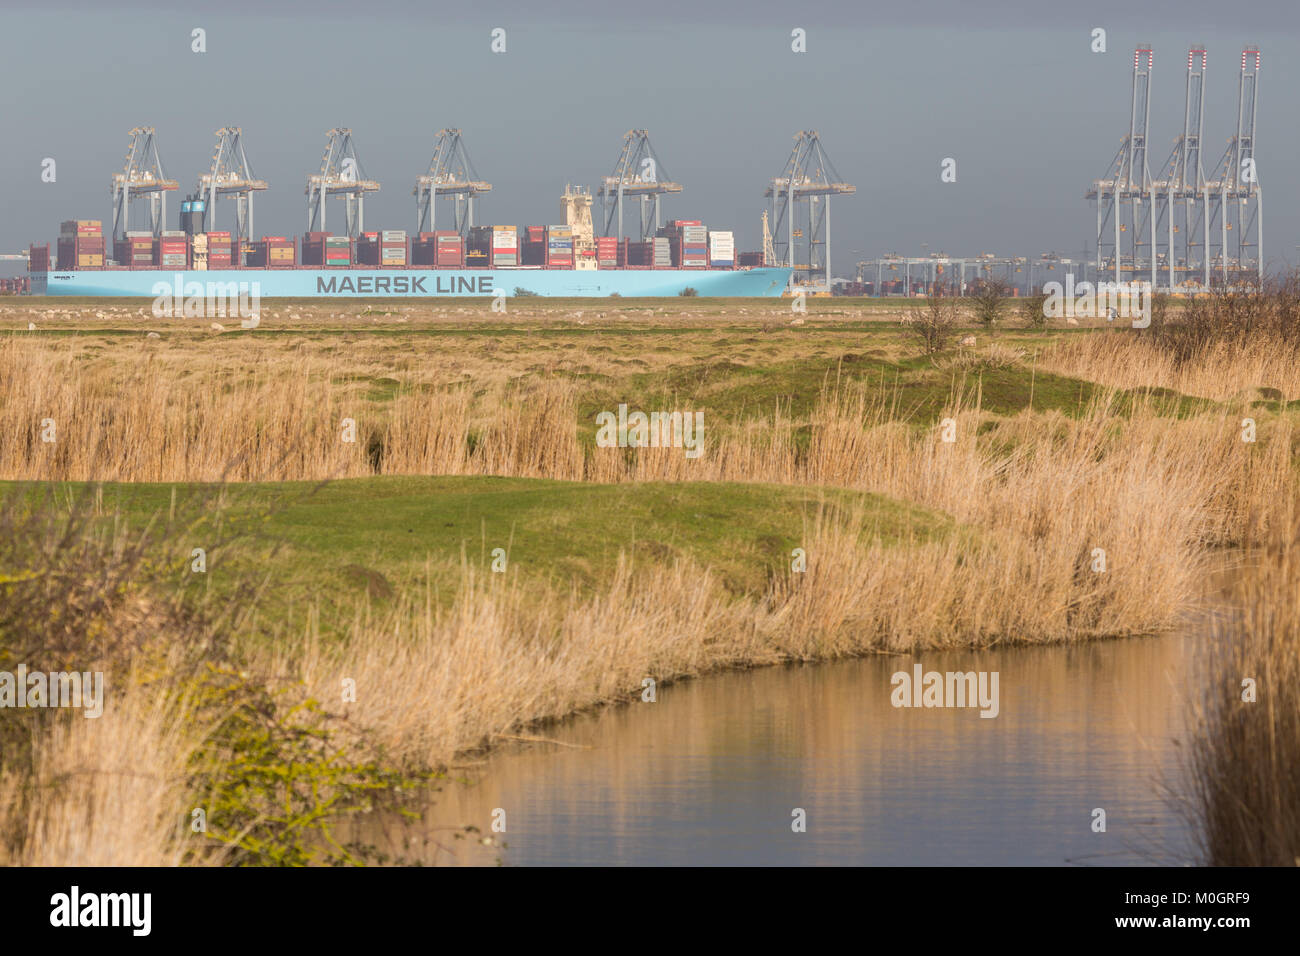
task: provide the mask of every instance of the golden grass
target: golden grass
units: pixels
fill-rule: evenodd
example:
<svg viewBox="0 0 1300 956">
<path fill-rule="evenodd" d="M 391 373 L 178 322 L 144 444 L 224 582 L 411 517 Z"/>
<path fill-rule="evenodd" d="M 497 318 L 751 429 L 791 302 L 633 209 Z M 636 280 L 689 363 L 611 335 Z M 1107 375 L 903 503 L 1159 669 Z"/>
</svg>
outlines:
<svg viewBox="0 0 1300 956">
<path fill-rule="evenodd" d="M 1161 387 L 1218 401 L 1246 395 L 1252 398 L 1259 387 L 1279 389 L 1286 401 L 1300 400 L 1300 354 L 1293 348 L 1262 335 L 1247 346 L 1222 342 L 1211 344 L 1195 361 L 1182 363 L 1151 340 L 1119 329 L 1072 337 L 1037 353 L 1038 368 L 1063 375 L 1084 378 L 1119 389 Z"/>
<path fill-rule="evenodd" d="M 1207 562 L 1190 542 L 1172 543 L 1160 535 L 1188 535 L 1190 526 L 1135 527 L 1109 544 L 1119 557 L 1103 574 L 1090 570 L 1088 545 L 1099 528 L 1061 526 L 1039 540 L 977 530 L 974 536 L 880 547 L 860 513 L 841 514 L 827 507 L 809 519 L 805 534 L 808 570 L 780 575 L 762 599 L 732 599 L 708 570 L 683 559 L 669 566 L 621 561 L 613 582 L 601 595 L 583 600 L 554 593 L 541 598 L 495 576 L 464 569 L 462 588 L 450 608 L 408 602 L 384 614 L 361 614 L 342 643 L 310 632 L 297 642 L 250 649 L 257 670 L 299 676 L 315 698 L 344 707 L 365 742 L 406 765 L 437 765 L 532 723 L 641 693 L 645 678 L 661 682 L 729 666 L 754 666 L 786 660 L 825 660 L 876 652 L 951 646 L 986 646 L 1006 641 L 1061 641 L 1111 634 L 1150 632 L 1173 624 L 1194 598 Z M 356 682 L 357 701 L 343 706 L 340 688 L 348 677 Z"/>
<path fill-rule="evenodd" d="M 24 834 L 18 852 L 8 857 L 4 841 L 0 841 L 0 865 L 53 866 L 178 866 L 190 845 L 189 809 L 197 803 L 187 792 L 188 762 L 201 743 L 202 733 L 191 721 L 186 707 L 160 695 L 133 675 L 120 687 L 106 687 L 113 697 L 100 718 L 86 718 L 78 710 L 50 714 L 42 731 L 34 734 L 30 768 L 5 768 L 0 774 L 0 832 Z M 220 863 L 221 853 L 208 853 L 194 862 Z M 105 681 L 113 682 L 119 675 L 110 671 Z"/>
<path fill-rule="evenodd" d="M 1211 679 L 1207 698 L 1196 708 L 1187 763 L 1189 788 L 1179 795 L 1196 828 L 1203 861 L 1216 866 L 1300 866 L 1300 587 L 1300 501 L 1292 497 L 1290 520 L 1248 552 L 1245 567 L 1233 585 L 1232 611 L 1216 620 L 1207 664 Z M 1255 683 L 1255 700 L 1246 701 L 1245 680 Z"/>
</svg>

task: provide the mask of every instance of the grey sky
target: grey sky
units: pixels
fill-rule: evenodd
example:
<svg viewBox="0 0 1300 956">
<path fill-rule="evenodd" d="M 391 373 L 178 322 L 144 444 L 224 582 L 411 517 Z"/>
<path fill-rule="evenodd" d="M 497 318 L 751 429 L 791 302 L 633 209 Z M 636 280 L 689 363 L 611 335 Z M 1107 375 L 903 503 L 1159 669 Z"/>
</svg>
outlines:
<svg viewBox="0 0 1300 956">
<path fill-rule="evenodd" d="M 1291 92 L 1300 87 L 1300 16 L 1294 3 L 956 2 L 791 5 L 767 0 L 596 4 L 572 1 L 443 5 L 395 0 L 266 4 L 241 0 L 205 4 L 50 0 L 37 6 L 6 2 L 0 21 L 1 249 L 54 239 L 62 218 L 109 218 L 108 178 L 123 162 L 129 127 L 155 125 L 166 170 L 187 192 L 209 162 L 216 127 L 240 125 L 254 170 L 272 186 L 256 200 L 257 232 L 294 235 L 304 231 L 304 178 L 318 167 L 328 127 L 352 127 L 364 168 L 384 189 L 367 200 L 366 228 L 414 228 L 412 182 L 427 166 L 437 128 L 460 126 L 479 173 L 496 187 L 480 204 L 479 222 L 546 223 L 559 219 L 558 195 L 566 182 L 591 185 L 613 169 L 624 131 L 646 126 L 666 170 L 686 191 L 665 201 L 665 214 L 736 230 L 740 249 L 757 249 L 765 181 L 780 172 L 796 129 L 817 128 L 839 173 L 859 190 L 833 207 L 834 271 L 847 275 L 854 260 L 890 251 L 1011 254 L 1076 253 L 1093 238 L 1094 214 L 1082 193 L 1105 171 L 1126 131 L 1132 50 L 1138 40 L 1156 46 L 1151 133 L 1153 173 L 1181 130 L 1186 50 L 1195 41 L 1208 45 L 1205 165 L 1217 163 L 1234 121 L 1239 51 L 1252 42 L 1263 49 L 1257 158 L 1265 198 L 1265 260 L 1293 262 L 1300 237 L 1300 189 L 1291 173 L 1300 145 Z M 498 25 L 509 31 L 506 55 L 489 52 L 489 31 Z M 1088 50 L 1093 27 L 1108 30 L 1108 53 Z M 808 30 L 808 53 L 789 51 L 794 26 Z M 193 27 L 207 30 L 207 54 L 189 52 Z M 41 159 L 57 160 L 58 182 L 40 183 Z M 957 183 L 940 183 L 940 161 L 957 159 Z M 216 228 L 230 228 L 228 207 Z"/>
</svg>

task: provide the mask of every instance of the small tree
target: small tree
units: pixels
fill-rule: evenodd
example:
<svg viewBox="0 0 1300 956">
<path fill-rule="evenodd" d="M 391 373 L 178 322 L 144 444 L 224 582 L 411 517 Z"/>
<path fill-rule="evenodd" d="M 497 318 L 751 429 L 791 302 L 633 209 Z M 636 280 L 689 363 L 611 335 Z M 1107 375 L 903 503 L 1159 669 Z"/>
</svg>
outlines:
<svg viewBox="0 0 1300 956">
<path fill-rule="evenodd" d="M 1009 285 L 1005 280 L 988 276 L 980 280 L 973 298 L 976 317 L 986 329 L 991 329 L 1000 317 L 1005 305 L 1010 289 Z"/>
<path fill-rule="evenodd" d="M 904 324 L 922 341 L 926 354 L 933 354 L 944 349 L 952 335 L 957 323 L 957 308 L 955 299 L 943 296 L 937 286 L 935 292 L 921 303 L 910 305 L 910 314 L 903 319 Z"/>
<path fill-rule="evenodd" d="M 697 289 L 688 286 L 679 292 L 679 296 L 688 297 L 694 297 L 698 295 Z"/>
<path fill-rule="evenodd" d="M 1034 295 L 1028 296 L 1019 303 L 1020 316 L 1026 327 L 1034 329 L 1042 329 L 1046 327 L 1047 319 L 1045 310 L 1048 297 L 1044 292 Z"/>
</svg>

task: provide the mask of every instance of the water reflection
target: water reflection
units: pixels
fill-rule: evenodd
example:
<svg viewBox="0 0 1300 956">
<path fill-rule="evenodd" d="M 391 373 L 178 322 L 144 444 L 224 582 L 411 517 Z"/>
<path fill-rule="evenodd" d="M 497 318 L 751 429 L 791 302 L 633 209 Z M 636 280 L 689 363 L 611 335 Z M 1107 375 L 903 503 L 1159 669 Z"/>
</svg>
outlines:
<svg viewBox="0 0 1300 956">
<path fill-rule="evenodd" d="M 766 865 L 857 864 L 890 865 L 1132 864 L 1177 862 L 1190 854 L 1190 833 L 1162 796 L 1160 785 L 1177 775 L 1173 743 L 1195 682 L 1195 639 L 1179 635 L 1069 646 L 938 652 L 723 674 L 659 689 L 657 702 L 611 708 L 541 732 L 571 747 L 540 745 L 498 752 L 472 774 L 474 784 L 442 789 L 423 825 L 403 831 L 406 853 L 423 862 L 524 865 Z M 976 709 L 896 709 L 890 705 L 890 675 L 918 661 L 932 671 L 1000 671 L 1000 716 L 981 720 Z M 449 827 L 472 822 L 488 836 L 494 808 L 506 811 L 505 851 L 448 841 Z M 1092 809 L 1106 809 L 1107 833 L 1092 832 Z M 807 832 L 791 830 L 793 808 L 807 811 Z M 375 826 L 368 839 L 392 841 Z"/>
</svg>

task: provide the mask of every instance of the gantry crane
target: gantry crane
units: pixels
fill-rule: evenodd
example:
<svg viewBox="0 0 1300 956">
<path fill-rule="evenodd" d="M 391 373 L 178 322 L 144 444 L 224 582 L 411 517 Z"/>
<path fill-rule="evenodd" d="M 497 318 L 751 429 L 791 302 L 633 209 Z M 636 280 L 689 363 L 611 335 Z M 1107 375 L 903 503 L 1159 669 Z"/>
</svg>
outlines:
<svg viewBox="0 0 1300 956">
<path fill-rule="evenodd" d="M 433 155 L 427 172 L 417 178 L 413 193 L 416 198 L 416 232 L 434 231 L 436 218 L 435 201 L 440 195 L 453 199 L 453 227 L 464 237 L 474 222 L 474 208 L 477 195 L 492 190 L 492 183 L 480 180 L 469 157 L 460 130 L 444 128 L 438 131 Z"/>
<path fill-rule="evenodd" d="M 669 193 L 680 193 L 683 186 L 669 180 L 649 140 L 648 130 L 634 129 L 625 134 L 623 147 L 613 174 L 604 178 L 598 194 L 605 208 L 604 236 L 614 235 L 621 240 L 623 236 L 623 209 L 625 197 L 640 201 L 640 239 L 651 238 L 660 226 L 660 196 Z M 611 227 L 616 225 L 616 232 L 611 233 Z M 647 211 L 652 211 L 652 216 L 647 216 Z"/>
<path fill-rule="evenodd" d="M 238 127 L 225 127 L 216 131 L 217 142 L 209 172 L 198 177 L 197 191 L 206 201 L 212 225 L 216 224 L 216 204 L 218 197 L 235 197 L 235 236 L 245 242 L 253 238 L 253 192 L 267 189 L 267 183 L 255 177 L 249 165 L 242 143 L 242 130 Z"/>
<path fill-rule="evenodd" d="M 1210 209 L 1210 235 L 1215 242 L 1210 248 L 1218 253 L 1212 256 L 1219 266 L 1221 279 L 1226 283 L 1231 279 L 1230 267 L 1243 277 L 1253 272 L 1256 280 L 1263 278 L 1262 231 L 1262 195 L 1255 162 L 1256 102 L 1261 55 L 1257 47 L 1251 46 L 1242 51 L 1240 66 L 1236 128 L 1218 165 L 1206 184 Z M 1230 242 L 1230 232 L 1236 237 Z"/>
<path fill-rule="evenodd" d="M 158 152 L 154 127 L 136 127 L 129 132 L 131 141 L 122 172 L 113 174 L 111 182 L 113 239 L 123 239 L 126 234 L 131 203 L 140 198 L 148 198 L 150 229 L 156 237 L 166 226 L 166 192 L 178 190 L 178 182 L 166 178 Z"/>
<path fill-rule="evenodd" d="M 342 196 L 345 200 L 345 214 L 346 236 L 357 239 L 364 227 L 364 193 L 380 190 L 379 182 L 366 179 L 357 156 L 351 130 L 347 128 L 333 128 L 327 134 L 327 146 L 323 156 L 319 173 L 308 177 L 306 189 L 308 218 L 308 231 L 325 231 L 326 215 L 326 200 L 332 196 Z"/>
<path fill-rule="evenodd" d="M 1183 132 L 1175 142 L 1171 154 L 1153 185 L 1158 235 L 1163 238 L 1163 265 L 1168 289 L 1176 288 L 1199 273 L 1199 281 L 1206 286 L 1209 282 L 1208 231 L 1209 225 L 1209 208 L 1201 152 L 1204 123 L 1204 81 L 1209 56 L 1203 46 L 1197 45 L 1189 49 L 1186 82 Z M 1157 261 L 1162 257 L 1157 246 Z"/>
<path fill-rule="evenodd" d="M 767 264 L 795 268 L 793 280 L 812 281 L 820 271 L 825 290 L 829 291 L 831 282 L 830 227 L 830 198 L 835 195 L 849 195 L 856 192 L 856 187 L 841 180 L 822 145 L 817 130 L 803 130 L 794 135 L 795 144 L 780 176 L 773 178 L 763 195 L 770 198 L 773 222 L 773 252 L 776 261 Z M 802 231 L 795 228 L 795 205 L 805 201 L 808 205 L 806 241 L 808 259 L 799 263 L 795 256 L 795 241 Z"/>
<path fill-rule="evenodd" d="M 1152 46 L 1144 43 L 1138 45 L 1134 55 L 1130 107 L 1130 127 L 1106 176 L 1095 181 L 1085 197 L 1097 202 L 1097 272 L 1110 271 L 1114 282 L 1122 282 L 1126 271 L 1135 279 L 1145 270 L 1152 285 L 1156 285 L 1156 219 L 1152 203 L 1153 183 L 1147 159 L 1150 87 L 1154 56 Z M 1127 232 L 1129 239 L 1127 253 L 1122 238 Z"/>
</svg>

